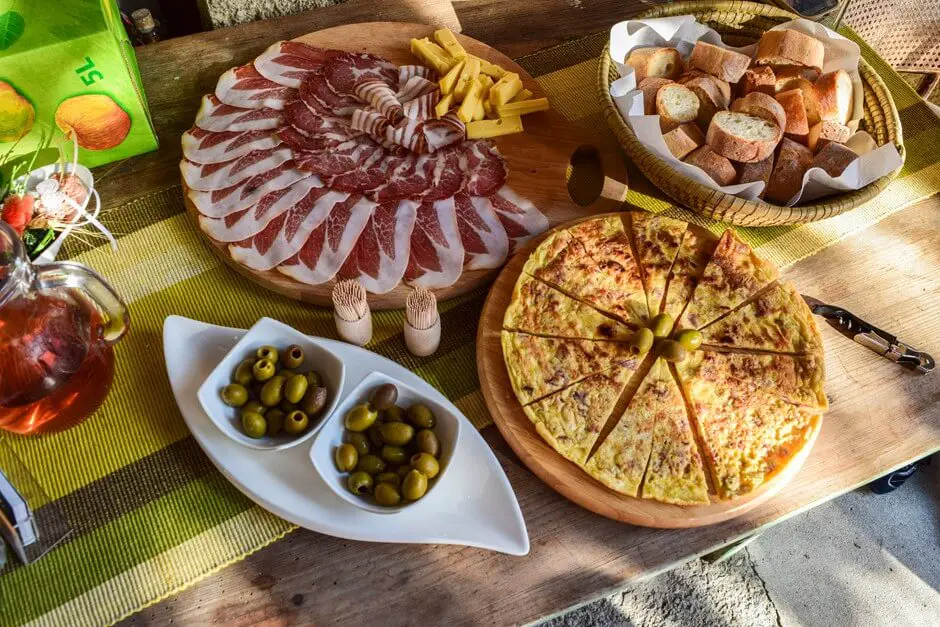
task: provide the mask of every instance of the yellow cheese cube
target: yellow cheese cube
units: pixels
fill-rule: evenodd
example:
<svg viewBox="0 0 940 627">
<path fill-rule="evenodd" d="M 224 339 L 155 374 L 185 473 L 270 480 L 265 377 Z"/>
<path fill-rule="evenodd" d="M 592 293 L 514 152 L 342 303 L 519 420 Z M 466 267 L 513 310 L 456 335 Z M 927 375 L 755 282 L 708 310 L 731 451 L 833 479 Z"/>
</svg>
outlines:
<svg viewBox="0 0 940 627">
<path fill-rule="evenodd" d="M 438 44 L 452 57 L 456 59 L 463 59 L 467 56 L 467 52 L 457 40 L 453 32 L 448 29 L 441 29 L 434 32 L 434 37 Z"/>
<path fill-rule="evenodd" d="M 527 89 L 522 89 L 516 96 L 509 101 L 511 103 L 530 99 L 534 93 Z"/>
<path fill-rule="evenodd" d="M 468 139 L 481 139 L 522 132 L 523 128 L 521 117 L 515 116 L 493 120 L 488 120 L 472 121 L 467 124 L 467 135 Z"/>
<path fill-rule="evenodd" d="M 464 61 L 459 61 L 440 80 L 439 83 L 442 94 L 452 94 L 464 65 Z"/>
<path fill-rule="evenodd" d="M 484 119 L 485 115 L 485 110 L 483 104 L 484 99 L 482 98 L 477 101 L 477 105 L 474 111 L 473 116 L 473 120 L 480 120 Z"/>
<path fill-rule="evenodd" d="M 504 69 L 497 65 L 479 58 L 481 66 L 481 73 L 485 74 L 495 79 L 500 79 L 506 72 Z"/>
<path fill-rule="evenodd" d="M 507 103 L 523 89 L 522 83 L 517 73 L 508 72 L 494 84 L 490 91 L 490 100 L 494 106 L 502 105 Z"/>
<path fill-rule="evenodd" d="M 494 84 L 493 78 L 487 75 L 480 73 L 477 80 L 480 82 L 483 87 L 483 98 L 488 100 L 489 92 Z"/>
<path fill-rule="evenodd" d="M 435 107 L 435 112 L 437 117 L 441 117 L 449 111 L 453 104 L 454 99 L 454 95 L 452 93 L 446 95 L 441 98 Z"/>
<path fill-rule="evenodd" d="M 540 98 L 522 101 L 512 102 L 502 105 L 495 105 L 494 107 L 499 118 L 523 115 L 540 111 L 545 111 L 550 108 L 547 98 Z"/>
<path fill-rule="evenodd" d="M 493 107 L 488 98 L 484 97 L 482 100 L 484 111 L 485 117 L 490 119 L 494 119 L 498 117 Z"/>
<path fill-rule="evenodd" d="M 458 100 L 463 100 L 466 96 L 471 85 L 475 83 L 480 70 L 480 65 L 478 60 L 471 58 L 466 61 L 455 86 L 454 93 Z"/>
<path fill-rule="evenodd" d="M 411 51 L 424 63 L 442 75 L 446 74 L 449 69 L 458 62 L 457 60 L 450 57 L 443 48 L 432 42 L 427 38 L 411 40 Z"/>
<path fill-rule="evenodd" d="M 479 82 L 473 80 L 460 107 L 457 112 L 457 117 L 466 124 L 473 120 L 482 94 L 482 87 Z"/>
</svg>

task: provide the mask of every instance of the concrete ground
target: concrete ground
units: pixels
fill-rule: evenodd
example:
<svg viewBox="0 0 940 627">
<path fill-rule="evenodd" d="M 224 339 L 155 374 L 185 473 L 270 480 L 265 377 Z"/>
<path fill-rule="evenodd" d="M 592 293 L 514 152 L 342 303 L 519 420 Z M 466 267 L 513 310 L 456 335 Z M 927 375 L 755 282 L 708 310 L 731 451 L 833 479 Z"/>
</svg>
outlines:
<svg viewBox="0 0 940 627">
<path fill-rule="evenodd" d="M 735 557 L 723 563 L 711 564 L 698 560 L 617 594 L 594 602 L 543 623 L 543 627 L 650 626 L 820 626 L 908 627 L 940 625 L 940 454 L 929 467 L 924 467 L 898 491 L 878 497 L 865 487 L 770 528 Z"/>
<path fill-rule="evenodd" d="M 340 3 L 346 0 L 198 0 L 199 6 L 205 27 L 214 29 L 227 27 L 242 23 L 282 16 Z"/>
</svg>

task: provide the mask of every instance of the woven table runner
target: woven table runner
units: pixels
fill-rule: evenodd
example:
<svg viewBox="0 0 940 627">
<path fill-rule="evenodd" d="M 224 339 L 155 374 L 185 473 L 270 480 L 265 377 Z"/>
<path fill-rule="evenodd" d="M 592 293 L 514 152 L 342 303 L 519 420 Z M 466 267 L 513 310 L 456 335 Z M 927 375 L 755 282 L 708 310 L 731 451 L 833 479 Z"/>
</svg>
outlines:
<svg viewBox="0 0 940 627">
<path fill-rule="evenodd" d="M 161 333 L 163 320 L 171 313 L 235 328 L 247 328 L 263 315 L 273 317 L 309 334 L 336 337 L 331 312 L 294 301 L 259 288 L 226 267 L 202 238 L 192 218 L 186 214 L 178 185 L 109 211 L 103 219 L 120 238 L 116 255 L 105 246 L 91 248 L 75 239 L 68 241 L 63 254 L 99 270 L 129 302 L 132 318 L 131 333 L 118 345 L 115 382 L 107 402 L 94 417 L 65 433 L 35 438 L 3 437 L 48 494 L 51 503 L 36 511 L 41 521 L 44 507 L 57 507 L 69 521 L 73 532 L 63 544 L 29 567 L 9 566 L 0 577 L 0 624 L 40 623 L 74 625 L 111 623 L 172 594 L 285 535 L 293 526 L 256 506 L 226 481 L 201 452 L 179 414 L 164 370 Z M 900 175 L 876 200 L 846 214 L 807 226 L 740 230 L 764 256 L 783 267 L 813 253 L 940 189 L 940 167 L 935 153 L 940 143 L 940 124 L 909 86 L 862 43 L 863 54 L 888 84 L 901 115 L 908 158 Z M 412 369 L 453 401 L 479 429 L 491 424 L 478 386 L 474 337 L 486 290 L 442 303 L 443 344 L 434 356 L 418 359 L 406 351 L 401 333 L 403 312 L 375 312 L 375 337 L 367 347 Z M 597 62 L 608 34 L 601 33 L 519 59 L 563 114 L 595 128 L 605 129 L 595 85 Z M 677 208 L 633 170 L 628 202 L 645 209 L 695 221 L 717 232 L 724 227 Z"/>
</svg>

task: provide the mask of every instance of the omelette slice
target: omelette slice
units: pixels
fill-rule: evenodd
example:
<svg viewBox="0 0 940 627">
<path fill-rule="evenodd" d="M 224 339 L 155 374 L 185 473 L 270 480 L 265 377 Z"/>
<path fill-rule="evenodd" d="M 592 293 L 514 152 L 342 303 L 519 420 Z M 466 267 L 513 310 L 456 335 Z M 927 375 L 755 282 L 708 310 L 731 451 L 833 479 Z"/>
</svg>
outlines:
<svg viewBox="0 0 940 627">
<path fill-rule="evenodd" d="M 628 234 L 619 215 L 582 222 L 570 228 L 554 232 L 534 251 L 522 271 L 546 282 L 574 298 L 585 302 L 616 317 L 627 324 L 636 327 L 644 325 L 648 317 L 645 295 L 639 269 L 634 260 Z"/>
<path fill-rule="evenodd" d="M 563 338 L 550 338 L 504 330 L 501 335 L 503 354 L 512 386 L 520 403 L 524 405 L 565 387 L 595 373 L 606 371 L 615 367 L 623 367 L 635 370 L 644 356 L 634 354 L 627 343 Z"/>
<path fill-rule="evenodd" d="M 661 307 L 661 311 L 670 315 L 673 320 L 678 320 L 689 302 L 696 286 L 703 272 L 717 245 L 717 239 L 705 232 L 689 227 L 685 232 L 668 278 L 665 297 Z"/>
<path fill-rule="evenodd" d="M 773 265 L 757 256 L 746 242 L 739 239 L 733 230 L 728 229 L 723 234 L 695 289 L 692 299 L 679 322 L 677 328 L 692 328 L 701 329 L 755 295 L 763 288 L 778 278 L 779 273 Z"/>
<path fill-rule="evenodd" d="M 634 371 L 627 366 L 592 375 L 566 388 L 524 407 L 523 410 L 533 423 L 538 434 L 560 454 L 576 464 L 583 465 L 601 431 Z"/>
<path fill-rule="evenodd" d="M 660 311 L 665 293 L 668 278 L 688 226 L 686 222 L 644 212 L 632 212 L 632 228 L 639 264 L 644 282 L 648 308 L 652 316 Z"/>
<path fill-rule="evenodd" d="M 623 340 L 629 338 L 632 333 L 630 328 L 615 320 L 606 316 L 590 306 L 572 298 L 535 278 L 522 273 L 517 281 L 512 298 L 504 316 L 504 328 L 540 335 L 573 338 L 592 339 Z"/>
</svg>

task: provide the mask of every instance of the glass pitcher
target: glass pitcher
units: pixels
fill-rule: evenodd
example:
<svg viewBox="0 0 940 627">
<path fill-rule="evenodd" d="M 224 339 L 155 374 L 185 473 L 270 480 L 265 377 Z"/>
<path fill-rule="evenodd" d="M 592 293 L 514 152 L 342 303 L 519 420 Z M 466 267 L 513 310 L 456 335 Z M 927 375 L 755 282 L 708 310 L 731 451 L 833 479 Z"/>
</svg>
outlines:
<svg viewBox="0 0 940 627">
<path fill-rule="evenodd" d="M 129 315 L 126 304 L 99 275 L 81 264 L 62 262 L 33 266 L 28 259 L 20 239 L 6 223 L 0 221 L 0 429 L 22 434 L 46 433 L 64 430 L 83 421 L 99 407 L 109 392 L 114 372 L 113 345 L 128 331 Z"/>
</svg>

